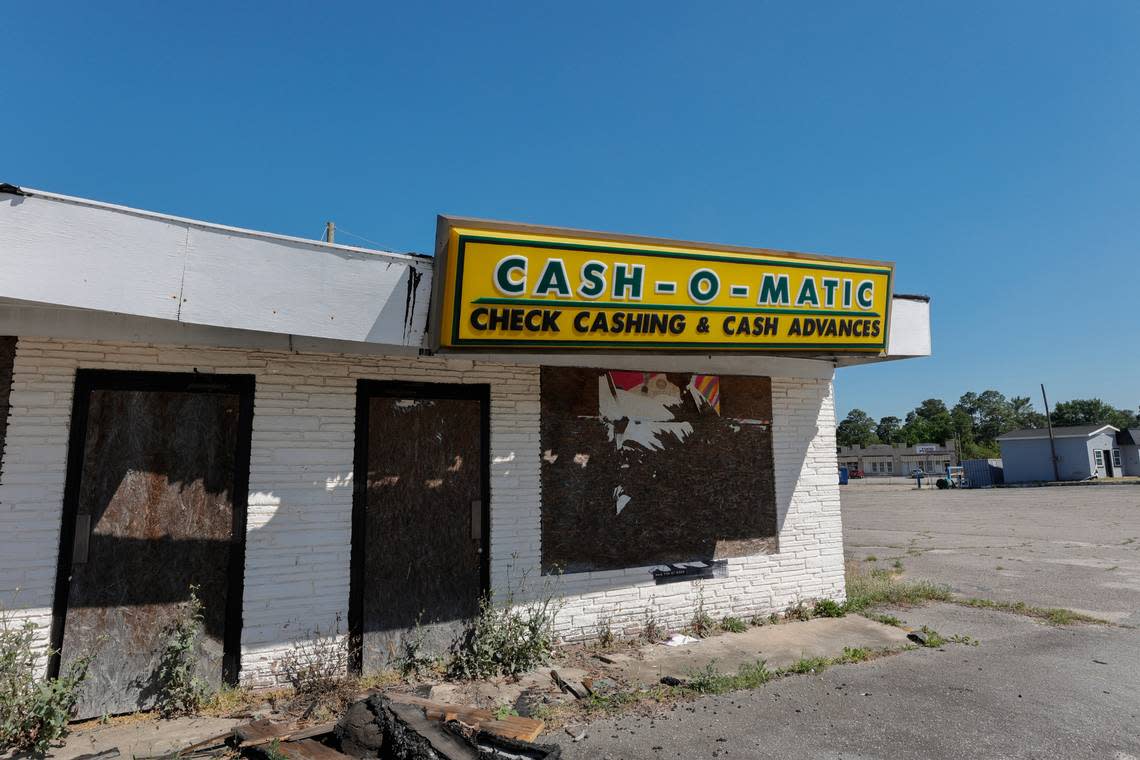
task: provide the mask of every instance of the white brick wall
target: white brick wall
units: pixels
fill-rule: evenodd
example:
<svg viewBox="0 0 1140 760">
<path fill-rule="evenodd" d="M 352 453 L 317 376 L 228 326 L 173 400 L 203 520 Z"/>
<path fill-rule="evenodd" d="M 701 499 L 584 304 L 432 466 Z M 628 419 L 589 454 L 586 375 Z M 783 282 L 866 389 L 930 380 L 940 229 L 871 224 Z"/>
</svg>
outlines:
<svg viewBox="0 0 1140 760">
<path fill-rule="evenodd" d="M 258 686 L 273 683 L 273 661 L 312 631 L 331 631 L 339 616 L 343 630 L 348 605 L 356 380 L 363 378 L 491 384 L 491 559 L 493 583 L 498 587 L 525 572 L 537 583 L 540 563 L 539 368 L 440 358 L 376 357 L 217 349 L 207 350 L 137 344 L 21 338 L 18 345 L 0 495 L 0 603 L 41 625 L 46 641 L 56 566 L 74 376 L 76 368 L 94 368 L 255 374 L 256 386 L 250 474 L 242 665 L 243 682 Z M 779 610 L 799 599 L 843 596 L 842 548 L 834 441 L 834 408 L 830 381 L 773 378 L 774 438 L 780 550 L 776 555 L 731 559 L 728 578 L 655 586 L 646 568 L 569 575 L 555 582 L 566 603 L 557 625 L 565 638 L 589 637 L 607 617 L 618 627 L 635 627 L 649 614 L 675 626 L 687 620 L 700 594 L 710 614 L 753 614 Z"/>
</svg>

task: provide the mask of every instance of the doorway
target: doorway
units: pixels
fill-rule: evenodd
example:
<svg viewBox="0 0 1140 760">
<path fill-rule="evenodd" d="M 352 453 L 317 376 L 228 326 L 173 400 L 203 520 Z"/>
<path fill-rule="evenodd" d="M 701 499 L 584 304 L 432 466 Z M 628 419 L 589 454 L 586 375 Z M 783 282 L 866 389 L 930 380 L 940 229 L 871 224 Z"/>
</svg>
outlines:
<svg viewBox="0 0 1140 760">
<path fill-rule="evenodd" d="M 76 375 L 52 630 L 53 657 L 48 672 L 54 676 L 85 655 L 94 655 L 77 707 L 80 718 L 152 708 L 158 689 L 156 672 L 169 629 L 194 593 L 201 602 L 204 633 L 196 647 L 197 675 L 213 688 L 238 682 L 246 514 L 254 381 L 253 376 L 79 370 Z"/>
<path fill-rule="evenodd" d="M 443 655 L 477 612 L 481 596 L 489 587 L 489 386 L 363 381 L 358 384 L 352 546 L 352 582 L 349 623 L 353 669 L 367 674 L 390 666 L 400 656 L 408 636 L 417 636 L 423 653 Z"/>
</svg>

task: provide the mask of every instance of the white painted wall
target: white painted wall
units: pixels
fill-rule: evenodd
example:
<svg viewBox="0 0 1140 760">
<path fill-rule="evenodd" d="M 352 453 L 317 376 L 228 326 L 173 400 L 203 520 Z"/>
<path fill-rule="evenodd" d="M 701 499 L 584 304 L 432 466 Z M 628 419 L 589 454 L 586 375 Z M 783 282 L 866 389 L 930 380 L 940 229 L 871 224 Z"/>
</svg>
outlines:
<svg viewBox="0 0 1140 760">
<path fill-rule="evenodd" d="M 208 326 L 417 348 L 422 344 L 430 296 L 432 260 L 249 231 L 30 190 L 31 196 L 0 193 L 0 294 L 5 298 Z"/>
<path fill-rule="evenodd" d="M 348 602 L 355 392 L 357 378 L 491 384 L 491 558 L 493 583 L 499 587 L 525 571 L 537 582 L 541 552 L 539 450 L 539 368 L 459 359 L 369 356 L 220 348 L 202 349 L 134 343 L 22 338 L 18 345 L 0 495 L 0 603 L 40 624 L 46 641 L 56 566 L 74 375 L 77 367 L 256 374 L 245 581 L 242 680 L 252 686 L 276 684 L 275 661 L 314 630 L 327 631 L 346 616 Z M 670 625 L 684 624 L 700 596 L 710 614 L 754 614 L 780 610 L 799 599 L 844 597 L 842 542 L 835 455 L 833 395 L 831 378 L 773 378 L 773 424 L 780 549 L 778 554 L 730 559 L 728 578 L 655 586 L 646 567 L 566 576 L 556 586 L 567 603 L 557 623 L 566 639 L 590 637 L 602 619 L 633 629 L 649 614 Z"/>
</svg>

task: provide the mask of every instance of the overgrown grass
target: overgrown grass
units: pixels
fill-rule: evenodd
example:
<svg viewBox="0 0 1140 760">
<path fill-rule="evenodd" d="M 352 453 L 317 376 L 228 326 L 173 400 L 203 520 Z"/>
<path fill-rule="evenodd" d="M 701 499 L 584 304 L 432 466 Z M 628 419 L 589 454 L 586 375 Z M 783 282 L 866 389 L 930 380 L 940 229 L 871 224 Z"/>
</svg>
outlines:
<svg viewBox="0 0 1140 760">
<path fill-rule="evenodd" d="M 1108 624 L 1108 621 L 1064 608 L 1041 607 L 1029 605 L 1024 602 L 1007 602 L 976 598 L 952 599 L 955 603 L 970 607 L 988 609 L 995 609 L 1044 620 L 1054 625 L 1060 626 L 1081 623 Z"/>
<path fill-rule="evenodd" d="M 865 611 L 860 614 L 869 619 L 888 625 L 896 627 L 903 627 L 903 621 L 894 615 L 876 613 Z"/>
<path fill-rule="evenodd" d="M 710 663 L 703 668 L 691 674 L 685 687 L 681 687 L 700 694 L 722 694 L 726 692 L 759 687 L 772 679 L 776 675 L 767 668 L 763 659 L 753 663 L 742 665 L 735 674 L 726 674 L 718 672 L 715 668 L 715 663 Z"/>
<path fill-rule="evenodd" d="M 860 612 L 874 605 L 915 605 L 927 601 L 949 601 L 953 598 L 949 587 L 924 581 L 905 581 L 898 578 L 897 573 L 883 569 L 866 569 L 857 563 L 848 562 L 846 575 L 847 601 L 845 607 L 848 612 Z"/>
</svg>

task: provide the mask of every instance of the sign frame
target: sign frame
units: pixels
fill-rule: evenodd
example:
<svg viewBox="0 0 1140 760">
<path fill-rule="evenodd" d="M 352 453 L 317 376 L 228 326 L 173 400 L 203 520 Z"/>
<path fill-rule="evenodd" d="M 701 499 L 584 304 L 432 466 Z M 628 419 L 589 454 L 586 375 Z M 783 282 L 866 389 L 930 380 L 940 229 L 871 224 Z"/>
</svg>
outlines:
<svg viewBox="0 0 1140 760">
<path fill-rule="evenodd" d="M 579 352 L 606 353 L 742 355 L 794 356 L 801 358 L 811 354 L 829 357 L 837 355 L 885 356 L 889 339 L 895 263 L 891 261 L 832 256 L 774 249 L 711 243 L 520 223 L 440 214 L 437 223 L 427 344 L 433 353 L 515 353 L 562 354 Z M 665 341 L 652 342 L 618 341 L 606 342 L 585 340 L 551 341 L 498 338 L 486 341 L 474 341 L 458 338 L 458 324 L 462 298 L 463 237 L 460 241 L 451 325 L 444 325 L 446 284 L 451 271 L 450 233 L 456 228 L 480 233 L 466 238 L 489 242 L 508 242 L 522 246 L 612 254 L 663 255 L 659 252 L 638 247 L 647 246 L 685 249 L 690 253 L 675 253 L 674 257 L 699 261 L 702 256 L 716 261 L 718 253 L 735 255 L 732 259 L 723 258 L 718 260 L 749 264 L 769 262 L 792 267 L 868 271 L 887 277 L 881 339 L 878 344 L 788 343 L 752 344 L 727 343 L 711 341 L 694 344 Z M 495 233 L 518 233 L 524 235 L 570 238 L 581 243 L 547 243 L 529 240 L 497 241 Z M 449 328 L 452 332 L 452 345 L 443 345 L 443 335 Z M 829 312 L 820 310 L 819 316 L 826 317 Z"/>
</svg>

